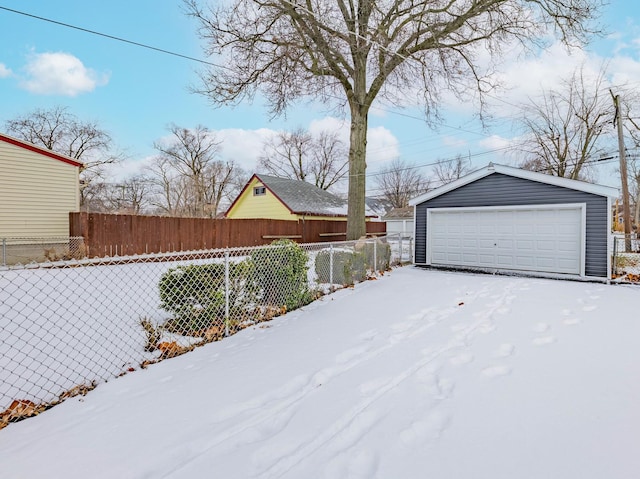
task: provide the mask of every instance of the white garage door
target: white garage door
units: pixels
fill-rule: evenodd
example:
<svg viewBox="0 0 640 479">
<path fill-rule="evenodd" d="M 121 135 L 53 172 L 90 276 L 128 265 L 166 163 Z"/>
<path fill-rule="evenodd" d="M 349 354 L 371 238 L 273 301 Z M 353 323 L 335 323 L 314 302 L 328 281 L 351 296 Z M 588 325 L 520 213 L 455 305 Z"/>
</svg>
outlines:
<svg viewBox="0 0 640 479">
<path fill-rule="evenodd" d="M 551 207 L 450 208 L 442 209 L 427 209 L 427 257 L 430 264 L 547 272 L 583 274 L 584 224 L 584 204 L 573 204 Z"/>
</svg>

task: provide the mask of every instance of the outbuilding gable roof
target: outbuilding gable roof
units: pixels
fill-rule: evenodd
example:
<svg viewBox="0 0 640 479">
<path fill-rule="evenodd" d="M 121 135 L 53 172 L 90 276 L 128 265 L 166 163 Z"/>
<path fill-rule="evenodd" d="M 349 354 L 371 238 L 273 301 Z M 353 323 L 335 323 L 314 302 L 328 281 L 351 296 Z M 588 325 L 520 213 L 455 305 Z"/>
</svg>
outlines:
<svg viewBox="0 0 640 479">
<path fill-rule="evenodd" d="M 71 165 L 80 168 L 84 166 L 81 162 L 67 156 L 59 154 L 53 151 L 33 144 L 25 141 L 14 138 L 5 134 L 0 133 L 0 141 L 31 151 Z"/>
<path fill-rule="evenodd" d="M 482 168 L 471 173 L 452 182 L 435 189 L 411 200 L 409 204 L 414 206 L 439 196 L 485 177 L 496 173 L 566 188 L 602 196 L 616 198 L 619 193 L 616 188 L 560 177 L 554 176 L 498 164 L 489 163 L 486 167 Z"/>
<path fill-rule="evenodd" d="M 382 220 L 403 219 L 412 219 L 414 216 L 414 207 L 405 207 L 403 208 L 393 208 L 383 216 Z"/>
<path fill-rule="evenodd" d="M 254 174 L 249 180 L 241 192 L 228 209 L 227 213 L 231 210 L 252 182 L 255 177 L 275 196 L 279 199 L 282 204 L 289 209 L 291 213 L 301 215 L 328 216 L 347 216 L 347 201 L 312 184 L 304 181 L 277 177 L 263 174 Z M 366 216 L 377 216 L 367 208 Z"/>
</svg>

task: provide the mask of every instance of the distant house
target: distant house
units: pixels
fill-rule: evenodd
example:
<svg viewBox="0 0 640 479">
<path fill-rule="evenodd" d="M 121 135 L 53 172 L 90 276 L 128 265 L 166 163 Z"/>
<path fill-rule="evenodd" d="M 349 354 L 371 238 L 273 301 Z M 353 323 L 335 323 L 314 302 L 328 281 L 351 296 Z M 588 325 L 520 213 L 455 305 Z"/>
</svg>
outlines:
<svg viewBox="0 0 640 479">
<path fill-rule="evenodd" d="M 284 220 L 297 220 L 301 219 L 314 220 L 346 220 L 347 214 L 347 201 L 314 185 L 304 181 L 282 178 L 260 174 L 254 174 L 225 213 L 226 217 L 232 219 L 253 219 L 258 218 Z M 366 214 L 368 220 L 378 217 L 375 212 L 368 208 Z"/>
<path fill-rule="evenodd" d="M 79 172 L 83 164 L 71 158 L 0 133 L 0 238 L 18 237 L 23 238 L 40 238 L 65 237 L 69 235 L 69 213 L 79 211 Z"/>
<path fill-rule="evenodd" d="M 401 234 L 404 236 L 413 236 L 414 230 L 414 207 L 407 207 L 405 208 L 393 208 L 382 217 L 382 219 L 386 224 L 386 230 L 387 234 Z"/>
</svg>

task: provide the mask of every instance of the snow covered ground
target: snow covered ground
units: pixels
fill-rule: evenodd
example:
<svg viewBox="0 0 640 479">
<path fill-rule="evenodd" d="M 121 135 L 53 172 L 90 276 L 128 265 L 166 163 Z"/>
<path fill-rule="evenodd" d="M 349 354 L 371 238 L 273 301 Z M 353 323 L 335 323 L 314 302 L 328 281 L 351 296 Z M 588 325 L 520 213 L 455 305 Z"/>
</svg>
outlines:
<svg viewBox="0 0 640 479">
<path fill-rule="evenodd" d="M 0 432 L 0 478 L 75 478 L 398 478 L 544 478 L 616 479 L 640 477 L 640 351 L 639 288 L 627 286 L 422 270 L 406 266 L 383 277 L 337 293 L 277 319 L 181 356 L 102 384 L 86 396 L 73 398 L 37 417 L 13 424 Z"/>
</svg>

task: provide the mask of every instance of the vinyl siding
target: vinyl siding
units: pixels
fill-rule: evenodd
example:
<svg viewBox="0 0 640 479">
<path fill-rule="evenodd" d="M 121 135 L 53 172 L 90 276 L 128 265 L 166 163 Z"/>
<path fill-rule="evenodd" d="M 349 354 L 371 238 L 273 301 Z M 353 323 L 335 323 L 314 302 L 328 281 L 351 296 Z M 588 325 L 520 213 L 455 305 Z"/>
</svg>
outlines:
<svg viewBox="0 0 640 479">
<path fill-rule="evenodd" d="M 38 237 L 69 236 L 69 213 L 79 211 L 79 196 L 78 167 L 57 160 L 4 142 L 0 140 L 0 237 Z"/>
<path fill-rule="evenodd" d="M 561 203 L 586 203 L 586 227 L 585 272 L 586 276 L 607 278 L 608 235 L 607 216 L 607 198 L 602 196 L 501 174 L 495 173 L 417 205 L 416 206 L 415 263 L 426 264 L 426 208 L 528 205 L 547 205 Z"/>
</svg>

